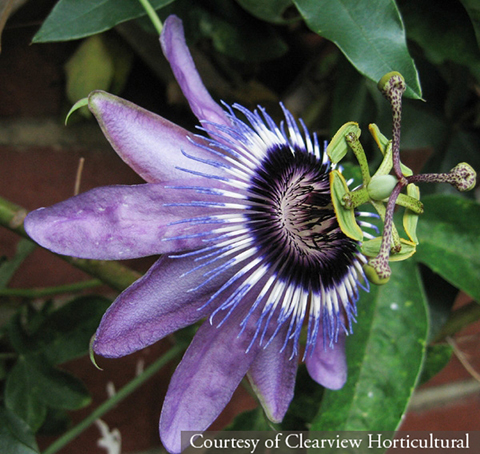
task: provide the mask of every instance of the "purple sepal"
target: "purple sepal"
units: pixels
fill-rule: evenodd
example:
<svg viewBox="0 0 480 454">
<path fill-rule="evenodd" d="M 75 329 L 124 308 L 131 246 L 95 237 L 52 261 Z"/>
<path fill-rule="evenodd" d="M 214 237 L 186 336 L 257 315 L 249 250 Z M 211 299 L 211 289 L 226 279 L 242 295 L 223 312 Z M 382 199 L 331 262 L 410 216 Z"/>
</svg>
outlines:
<svg viewBox="0 0 480 454">
<path fill-rule="evenodd" d="M 176 79 L 180 86 L 182 91 L 190 105 L 191 110 L 200 121 L 208 120 L 207 121 L 223 125 L 231 125 L 224 111 L 219 104 L 215 102 L 205 87 L 199 75 L 189 49 L 186 45 L 182 21 L 177 16 L 171 15 L 166 19 L 160 40 L 163 51 L 170 64 Z"/>
<path fill-rule="evenodd" d="M 179 178 L 186 178 L 186 174 L 176 167 L 194 169 L 199 165 L 185 156 L 182 152 L 202 158 L 211 158 L 211 154 L 204 151 L 191 142 L 193 136 L 190 132 L 163 118 L 128 101 L 103 91 L 94 91 L 89 96 L 88 106 L 96 118 L 104 134 L 119 156 L 137 173 L 148 182 L 153 183 Z"/>
<path fill-rule="evenodd" d="M 221 326 L 217 328 L 218 321 L 222 319 L 220 313 L 218 319 L 214 319 L 213 325 L 207 320 L 199 329 L 172 377 L 163 407 L 160 422 L 160 435 L 165 448 L 171 453 L 178 453 L 182 451 L 181 440 L 181 431 L 202 431 L 207 429 L 217 417 L 231 399 L 233 393 L 247 372 L 261 347 L 257 344 L 245 353 L 251 339 L 251 330 L 247 328 L 246 333 L 238 337 L 242 317 L 237 313 L 243 311 L 233 311 Z"/>
<path fill-rule="evenodd" d="M 213 285 L 207 285 L 196 291 L 189 291 L 205 279 L 201 270 L 182 276 L 191 269 L 191 258 L 172 258 L 162 257 L 150 269 L 145 275 L 120 294 L 104 315 L 97 331 L 93 345 L 93 349 L 96 354 L 107 357 L 121 357 L 146 347 L 175 331 L 196 322 L 207 315 L 216 307 L 214 303 L 209 304 L 206 308 L 200 309 L 215 289 Z M 223 332 L 225 337 L 229 336 L 228 331 L 218 330 Z"/>
<path fill-rule="evenodd" d="M 345 352 L 345 332 L 340 332 L 338 336 L 338 341 L 331 346 L 325 346 L 321 340 L 323 333 L 319 332 L 318 341 L 312 354 L 307 354 L 305 361 L 307 369 L 311 378 L 323 386 L 329 389 L 336 390 L 341 389 L 344 385 L 347 379 L 347 364 Z"/>
<path fill-rule="evenodd" d="M 212 230 L 212 225 L 199 223 L 193 226 L 188 223 L 170 225 L 174 222 L 197 215 L 204 215 L 208 213 L 208 207 L 194 208 L 190 206 L 164 205 L 184 201 L 186 197 L 190 200 L 206 200 L 209 195 L 199 194 L 193 190 L 165 188 L 163 184 L 145 184 L 132 186 L 111 186 L 96 188 L 47 208 L 38 209 L 29 214 L 25 220 L 25 228 L 30 237 L 42 246 L 59 254 L 91 259 L 126 259 L 181 251 L 200 247 L 204 238 L 193 235 Z M 166 240 L 164 238 L 177 237 L 188 234 L 189 238 Z M 191 178 L 189 184 L 195 184 L 196 180 Z M 172 185 L 180 183 L 175 180 Z"/>
<path fill-rule="evenodd" d="M 291 353 L 288 348 L 280 352 L 285 341 L 286 327 L 284 328 L 275 337 L 266 349 L 260 350 L 251 367 L 248 373 L 248 377 L 254 390 L 258 397 L 267 416 L 271 421 L 276 423 L 281 422 L 285 414 L 294 395 L 295 380 L 298 361 L 298 357 L 296 356 L 290 359 Z"/>
</svg>

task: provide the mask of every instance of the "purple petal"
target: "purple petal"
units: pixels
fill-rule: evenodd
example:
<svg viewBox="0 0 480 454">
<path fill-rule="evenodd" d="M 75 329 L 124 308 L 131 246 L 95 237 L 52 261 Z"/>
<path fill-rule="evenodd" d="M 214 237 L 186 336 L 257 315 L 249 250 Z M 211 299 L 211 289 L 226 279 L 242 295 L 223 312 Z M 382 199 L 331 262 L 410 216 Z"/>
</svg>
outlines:
<svg viewBox="0 0 480 454">
<path fill-rule="evenodd" d="M 96 334 L 93 349 L 96 354 L 107 357 L 121 357 L 151 345 L 172 332 L 194 323 L 211 312 L 216 307 L 210 304 L 204 309 L 199 309 L 218 285 L 214 283 L 193 292 L 189 291 L 204 279 L 203 272 L 194 272 L 182 277 L 182 274 L 192 269 L 192 258 L 178 258 L 174 259 L 162 257 L 150 269 L 145 275 L 120 294 L 104 315 Z"/>
<path fill-rule="evenodd" d="M 281 352 L 285 337 L 286 329 L 276 334 L 276 336 L 266 349 L 260 351 L 248 372 L 248 376 L 253 388 L 259 399 L 269 419 L 276 423 L 281 422 L 293 398 L 297 366 L 297 357 L 290 359 L 290 352 L 286 349 Z"/>
<path fill-rule="evenodd" d="M 315 348 L 311 355 L 308 354 L 305 361 L 309 375 L 317 382 L 323 386 L 330 389 L 335 390 L 341 389 L 347 380 L 347 365 L 345 351 L 345 332 L 339 332 L 338 340 L 332 347 L 328 346 L 324 347 L 324 343 L 321 341 L 322 337 L 322 333 L 320 331 Z"/>
<path fill-rule="evenodd" d="M 189 50 L 186 44 L 182 22 L 177 16 L 172 15 L 167 18 L 160 38 L 160 42 L 164 53 L 170 64 L 173 72 L 185 96 L 189 103 L 191 110 L 200 121 L 205 120 L 219 124 L 231 125 L 223 109 L 212 98 L 205 87 L 199 75 Z"/>
<path fill-rule="evenodd" d="M 164 206 L 165 203 L 181 202 L 185 200 L 205 200 L 206 195 L 199 195 L 194 190 L 165 188 L 164 185 L 151 184 L 132 186 L 108 186 L 94 189 L 47 208 L 41 208 L 29 214 L 25 221 L 25 229 L 32 239 L 44 247 L 56 253 L 90 259 L 127 259 L 197 248 L 202 244 L 202 237 L 162 241 L 163 238 L 173 237 L 185 234 L 190 235 L 212 229 L 208 224 L 199 224 L 194 227 L 188 223 L 168 225 L 176 221 L 206 214 L 206 207 L 196 209 L 189 206 Z"/>
<path fill-rule="evenodd" d="M 258 351 L 258 347 L 252 348 L 249 353 L 245 353 L 251 339 L 250 334 L 247 330 L 238 339 L 239 325 L 242 318 L 233 312 L 221 326 L 217 328 L 217 324 L 211 325 L 208 320 L 201 326 L 172 377 L 163 407 L 160 422 L 160 433 L 163 444 L 170 453 L 179 453 L 181 449 L 181 431 L 202 431 L 208 428 L 224 408 L 231 398 L 233 393 L 248 370 Z"/>
<path fill-rule="evenodd" d="M 201 157 L 207 154 L 188 139 L 193 137 L 191 133 L 167 120 L 132 103 L 108 93 L 101 91 L 93 91 L 89 97 L 89 108 L 95 116 L 104 134 L 119 156 L 134 170 L 148 182 L 158 182 L 176 178 L 185 178 L 185 173 L 175 167 L 195 168 L 195 162 L 183 155 L 182 150 L 188 154 Z"/>
</svg>

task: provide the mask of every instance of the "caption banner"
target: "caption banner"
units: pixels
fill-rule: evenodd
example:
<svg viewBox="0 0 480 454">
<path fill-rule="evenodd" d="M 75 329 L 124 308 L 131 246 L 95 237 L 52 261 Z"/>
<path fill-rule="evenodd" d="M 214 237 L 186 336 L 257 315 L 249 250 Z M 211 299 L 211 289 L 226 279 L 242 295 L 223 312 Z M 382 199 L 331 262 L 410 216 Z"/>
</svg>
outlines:
<svg viewBox="0 0 480 454">
<path fill-rule="evenodd" d="M 480 431 L 459 432 L 455 431 L 435 432 L 414 431 L 410 432 L 294 432 L 237 432 L 233 431 L 213 432 L 182 432 L 182 446 L 185 454 L 306 454 L 314 453 L 331 454 L 376 454 L 388 452 L 388 454 L 405 453 L 421 453 L 478 454 L 480 450 Z"/>
</svg>

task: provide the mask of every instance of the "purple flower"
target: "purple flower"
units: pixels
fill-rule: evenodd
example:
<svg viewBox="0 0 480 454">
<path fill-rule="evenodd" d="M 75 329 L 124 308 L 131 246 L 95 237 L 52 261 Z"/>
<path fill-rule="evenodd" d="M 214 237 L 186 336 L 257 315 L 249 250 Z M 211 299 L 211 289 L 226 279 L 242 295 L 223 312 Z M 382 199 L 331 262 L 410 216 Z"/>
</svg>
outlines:
<svg viewBox="0 0 480 454">
<path fill-rule="evenodd" d="M 201 135 L 195 135 L 150 112 L 110 94 L 96 90 L 88 97 L 88 105 L 114 149 L 148 183 L 134 186 L 111 186 L 94 189 L 48 208 L 37 209 L 26 218 L 25 227 L 30 236 L 41 245 L 59 254 L 95 259 L 122 259 L 164 254 L 141 279 L 124 291 L 106 312 L 97 331 L 93 347 L 95 353 L 108 357 L 121 357 L 145 347 L 175 331 L 205 318 L 172 378 L 162 410 L 159 433 L 166 448 L 173 453 L 181 452 L 180 431 L 207 429 L 226 405 L 243 377 L 247 375 L 268 417 L 275 422 L 281 421 L 293 396 L 301 329 L 306 324 L 307 335 L 303 357 L 311 377 L 326 388 L 340 389 L 346 381 L 347 369 L 343 342 L 354 320 L 359 287 L 364 280 L 362 266 L 365 262 L 356 242 L 348 238 L 339 228 L 330 197 L 329 174 L 331 167 L 315 136 L 310 136 L 303 123 L 298 124 L 283 106 L 285 121 L 279 128 L 261 108 L 253 113 L 238 105 L 223 108 L 206 92 L 186 45 L 181 21 L 172 15 L 165 23 L 161 39 L 162 48 L 193 111 L 201 123 Z"/>
</svg>

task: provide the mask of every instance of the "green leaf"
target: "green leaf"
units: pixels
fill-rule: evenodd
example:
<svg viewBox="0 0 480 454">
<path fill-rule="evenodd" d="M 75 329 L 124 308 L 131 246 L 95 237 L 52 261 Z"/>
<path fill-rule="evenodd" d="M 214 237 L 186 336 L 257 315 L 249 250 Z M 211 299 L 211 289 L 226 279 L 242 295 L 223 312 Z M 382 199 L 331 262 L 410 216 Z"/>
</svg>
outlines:
<svg viewBox="0 0 480 454">
<path fill-rule="evenodd" d="M 450 345 L 444 344 L 439 344 L 428 346 L 425 361 L 419 381 L 419 385 L 427 382 L 442 370 L 449 362 L 451 358 L 453 349 Z"/>
<path fill-rule="evenodd" d="M 20 354 L 27 354 L 32 353 L 38 351 L 38 346 L 34 339 L 32 341 L 32 337 L 28 335 L 22 322 L 23 316 L 26 311 L 21 309 L 15 314 L 11 317 L 7 326 L 7 331 L 10 343 L 16 352 Z"/>
<path fill-rule="evenodd" d="M 471 128 L 467 131 L 458 117 L 445 118 L 430 105 L 430 97 L 425 104 L 409 100 L 403 104 L 401 149 L 406 150 L 418 150 L 419 154 L 418 158 L 412 153 L 410 159 L 418 159 L 422 163 L 422 148 L 434 150 L 435 154 L 425 165 L 421 171 L 427 173 L 448 172 L 461 161 L 467 162 L 475 169 L 480 169 L 480 137 Z M 422 198 L 434 192 L 448 193 L 457 195 L 458 193 L 453 187 L 447 184 L 425 184 L 420 186 Z M 473 191 L 464 195 L 469 198 L 473 195 Z M 421 214 L 419 225 L 423 216 Z"/>
<path fill-rule="evenodd" d="M 138 0 L 59 0 L 55 6 L 34 37 L 33 42 L 65 41 L 82 38 L 108 30 L 120 23 L 146 15 L 145 11 Z M 158 9 L 172 2 L 174 0 L 150 0 L 153 8 Z"/>
<path fill-rule="evenodd" d="M 283 16 L 288 7 L 293 6 L 292 0 L 264 0 L 260 1 L 256 0 L 236 0 L 242 7 L 258 18 L 262 20 L 274 23 L 282 23 L 287 22 Z"/>
<path fill-rule="evenodd" d="M 82 408 L 90 403 L 91 399 L 86 388 L 79 379 L 66 372 L 51 366 L 42 355 L 20 356 L 7 378 L 5 392 L 5 405 L 23 419 L 35 432 L 43 423 L 47 413 L 47 406 L 60 409 L 73 410 Z"/>
<path fill-rule="evenodd" d="M 318 411 L 319 404 L 321 401 L 325 389 L 317 384 L 310 376 L 306 368 L 305 364 L 300 364 L 297 370 L 297 375 L 296 379 L 294 397 L 281 424 L 282 430 L 295 430 L 302 431 L 307 430 Z"/>
<path fill-rule="evenodd" d="M 401 149 L 414 149 L 426 147 L 440 148 L 443 143 L 445 143 L 448 130 L 448 126 L 443 118 L 441 117 L 424 103 L 420 103 L 411 101 L 413 102 L 405 102 L 402 107 L 402 126 Z M 385 102 L 382 98 L 382 104 Z"/>
<path fill-rule="evenodd" d="M 241 61 L 248 62 L 259 62 L 278 58 L 285 54 L 288 48 L 284 41 L 276 34 L 272 28 L 264 26 L 260 27 L 256 21 L 240 22 L 233 22 L 225 20 L 223 18 L 208 14 L 203 17 L 202 24 L 202 30 L 203 34 L 211 38 L 217 51 Z"/>
<path fill-rule="evenodd" d="M 429 343 L 438 336 L 449 317 L 459 292 L 458 289 L 449 283 L 425 265 L 420 264 L 420 268 L 422 279 L 429 305 L 429 321 L 430 325 L 429 334 Z"/>
<path fill-rule="evenodd" d="M 480 207 L 478 203 L 458 196 L 440 195 L 432 195 L 423 199 L 425 211 L 421 217 L 417 229 L 419 244 L 417 250 L 416 259 L 427 266 L 454 286 L 464 291 L 476 300 L 480 302 Z"/>
<path fill-rule="evenodd" d="M 75 103 L 79 100 L 83 101 L 93 90 L 103 90 L 117 93 L 123 88 L 131 67 L 133 54 L 123 43 L 112 34 L 105 33 L 92 36 L 84 40 L 65 64 L 66 84 L 66 93 L 70 102 Z M 91 117 L 91 112 L 80 104 L 75 104 L 75 110 L 82 106 L 81 112 L 84 116 Z M 73 111 L 72 109 L 67 116 L 67 118 Z"/>
<path fill-rule="evenodd" d="M 313 31 L 335 43 L 358 71 L 376 83 L 388 72 L 397 71 L 401 73 L 405 79 L 407 84 L 406 97 L 421 98 L 421 89 L 417 71 L 407 48 L 405 32 L 402 20 L 394 0 L 374 0 L 367 2 L 360 2 L 356 0 L 293 0 L 308 25 Z"/>
<path fill-rule="evenodd" d="M 367 84 L 372 84 L 364 78 L 350 63 L 347 59 L 342 57 L 338 59 L 332 103 L 329 113 L 330 121 L 329 127 L 331 136 L 345 123 L 352 120 L 357 121 L 361 123 L 361 128 L 365 128 L 367 120 L 372 118 L 373 114 L 373 105 L 369 96 Z"/>
<path fill-rule="evenodd" d="M 89 349 L 90 339 L 94 334 L 103 315 L 111 303 L 109 299 L 99 296 L 80 296 L 53 312 L 39 313 L 40 321 L 37 326 L 33 327 L 33 320 L 31 316 L 26 323 L 26 327 L 22 322 L 22 314 L 19 312 L 12 317 L 8 325 L 8 333 L 10 342 L 15 350 L 20 354 L 27 355 L 41 353 L 50 364 L 60 364 L 87 354 Z"/>
<path fill-rule="evenodd" d="M 33 433 L 26 423 L 13 412 L 6 408 L 0 407 L 0 453 L 17 454 L 34 454 L 40 452 L 35 441 L 35 437 Z"/>
<path fill-rule="evenodd" d="M 31 369 L 30 365 L 22 355 L 12 369 L 6 380 L 5 395 L 5 403 L 7 408 L 11 410 L 18 416 L 23 419 L 34 432 L 38 430 L 45 420 L 47 408 L 45 403 L 39 396 L 40 391 L 35 374 L 31 374 Z"/>
<path fill-rule="evenodd" d="M 470 131 L 459 129 L 452 131 L 452 134 L 449 138 L 448 147 L 441 163 L 440 171 L 448 172 L 461 161 L 467 162 L 469 164 L 478 171 L 480 168 L 480 154 L 478 151 L 480 148 L 480 136 Z M 444 184 L 438 184 L 439 188 L 444 192 L 449 192 L 455 195 L 459 194 L 452 186 Z M 472 193 L 464 195 L 473 195 L 473 190 Z"/>
<path fill-rule="evenodd" d="M 34 357 L 29 357 L 27 362 L 29 374 L 36 382 L 38 393 L 38 397 L 47 405 L 54 408 L 72 410 L 83 408 L 91 402 L 91 398 L 84 384 L 76 377 L 66 372 L 54 367 L 50 366 L 44 358 L 39 355 Z"/>
<path fill-rule="evenodd" d="M 68 430 L 72 425 L 72 419 L 68 410 L 58 409 L 53 408 L 49 407 L 47 410 L 47 414 L 44 422 L 37 433 L 37 434 L 41 435 L 50 436 L 58 436 L 62 434 Z"/>
<path fill-rule="evenodd" d="M 98 296 L 85 296 L 73 300 L 50 315 L 40 326 L 35 337 L 35 343 L 51 364 L 59 364 L 87 354 L 91 337 L 93 336 L 104 313 L 111 303 L 109 299 Z"/>
<path fill-rule="evenodd" d="M 398 427 L 417 382 L 424 358 L 428 324 L 425 299 L 418 271 L 415 264 L 411 261 L 392 263 L 392 276 L 388 284 L 381 286 L 373 286 L 368 294 L 363 294 L 358 304 L 358 322 L 354 329 L 354 334 L 348 338 L 346 351 L 349 369 L 348 379 L 343 389 L 336 391 L 326 390 L 320 409 L 312 425 L 312 430 L 358 430 L 393 431 Z"/>
</svg>

